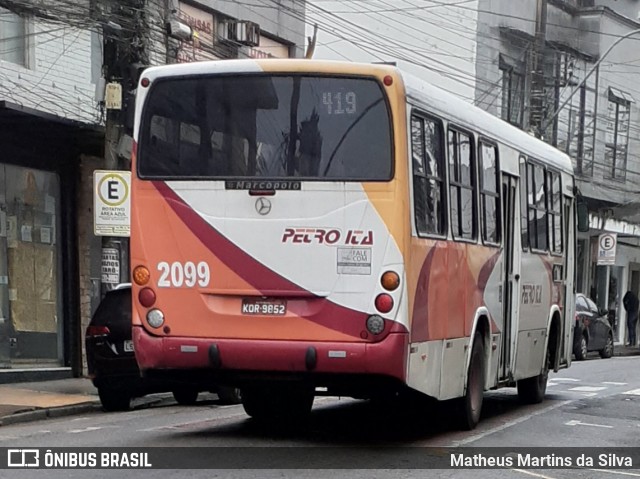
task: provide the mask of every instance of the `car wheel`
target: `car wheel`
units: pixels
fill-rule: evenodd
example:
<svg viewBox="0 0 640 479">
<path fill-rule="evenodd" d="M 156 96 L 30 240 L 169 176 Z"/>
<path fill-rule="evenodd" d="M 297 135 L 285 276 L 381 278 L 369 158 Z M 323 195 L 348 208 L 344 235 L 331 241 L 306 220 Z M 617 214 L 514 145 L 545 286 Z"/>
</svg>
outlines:
<svg viewBox="0 0 640 479">
<path fill-rule="evenodd" d="M 599 351 L 601 358 L 610 358 L 613 356 L 614 346 L 613 336 L 612 333 L 609 333 L 605 347 Z"/>
<path fill-rule="evenodd" d="M 584 360 L 587 358 L 588 350 L 588 345 L 586 335 L 581 335 L 578 343 L 574 349 L 574 353 L 577 360 Z"/>
<path fill-rule="evenodd" d="M 485 379 L 484 356 L 484 345 L 482 337 L 479 333 L 476 333 L 473 343 L 469 367 L 466 391 L 464 396 L 458 399 L 454 400 L 458 411 L 457 417 L 459 427 L 464 430 L 471 430 L 475 428 L 479 422 L 482 408 L 483 400 Z"/>
<path fill-rule="evenodd" d="M 242 400 L 241 392 L 239 388 L 230 387 L 226 386 L 222 386 L 217 388 L 217 394 L 221 403 L 226 405 L 237 404 L 241 404 Z"/>
<path fill-rule="evenodd" d="M 545 362 L 543 370 L 540 374 L 534 377 L 528 378 L 517 382 L 517 390 L 519 398 L 522 402 L 529 404 L 536 404 L 542 402 L 546 393 L 548 376 L 551 359 L 550 351 L 547 350 Z"/>
<path fill-rule="evenodd" d="M 172 393 L 177 403 L 181 405 L 192 405 L 196 404 L 199 392 L 193 389 L 180 389 L 178 390 L 174 390 Z"/>
<path fill-rule="evenodd" d="M 118 411 L 125 411 L 130 408 L 131 394 L 129 391 L 122 389 L 116 389 L 105 387 L 98 387 L 98 392 L 101 403 L 104 410 L 109 412 Z"/>
</svg>

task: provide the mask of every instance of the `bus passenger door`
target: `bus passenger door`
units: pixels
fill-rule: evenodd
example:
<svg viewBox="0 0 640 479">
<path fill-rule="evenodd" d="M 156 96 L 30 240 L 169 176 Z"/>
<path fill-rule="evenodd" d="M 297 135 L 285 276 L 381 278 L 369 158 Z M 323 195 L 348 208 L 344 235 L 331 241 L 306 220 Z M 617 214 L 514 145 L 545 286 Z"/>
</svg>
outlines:
<svg viewBox="0 0 640 479">
<path fill-rule="evenodd" d="M 503 286 L 502 290 L 503 322 L 501 341 L 499 376 L 500 380 L 509 379 L 510 373 L 510 361 L 512 353 L 512 344 L 514 316 L 517 312 L 515 305 L 517 298 L 517 285 L 519 278 L 519 271 L 516 271 L 514 257 L 516 249 L 515 238 L 520 233 L 515 231 L 517 200 L 517 177 L 502 173 L 502 227 L 503 249 Z"/>
</svg>

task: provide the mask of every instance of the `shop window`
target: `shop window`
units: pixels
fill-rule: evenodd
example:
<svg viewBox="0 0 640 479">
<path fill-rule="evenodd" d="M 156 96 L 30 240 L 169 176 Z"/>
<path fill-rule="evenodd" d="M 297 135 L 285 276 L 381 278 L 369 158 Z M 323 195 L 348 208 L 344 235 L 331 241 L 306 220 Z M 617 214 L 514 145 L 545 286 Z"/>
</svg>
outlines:
<svg viewBox="0 0 640 479">
<path fill-rule="evenodd" d="M 0 187 L 0 220 L 6 224 L 4 237 L 0 238 L 0 276 L 7 278 L 0 286 L 0 302 L 5 320 L 0 326 L 0 337 L 9 338 L 10 350 L 5 352 L 0 347 L 0 362 L 10 361 L 13 368 L 18 364 L 24 367 L 41 366 L 59 366 L 62 355 L 60 347 L 62 330 L 60 294 L 61 269 L 59 263 L 60 259 L 59 220 L 59 179 L 55 173 L 8 165 L 0 165 L 4 173 Z"/>
</svg>

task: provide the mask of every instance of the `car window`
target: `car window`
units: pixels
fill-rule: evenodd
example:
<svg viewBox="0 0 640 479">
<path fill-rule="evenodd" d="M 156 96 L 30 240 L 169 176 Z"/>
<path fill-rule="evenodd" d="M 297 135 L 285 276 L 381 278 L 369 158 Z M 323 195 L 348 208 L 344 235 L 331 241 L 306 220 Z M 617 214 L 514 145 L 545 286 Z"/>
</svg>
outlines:
<svg viewBox="0 0 640 479">
<path fill-rule="evenodd" d="M 576 310 L 582 312 L 588 311 L 589 309 L 588 305 L 586 301 L 586 298 L 582 296 L 577 296 L 576 301 Z"/>
<path fill-rule="evenodd" d="M 101 301 L 91 321 L 91 325 L 103 325 L 115 319 L 119 319 L 123 322 L 130 322 L 131 318 L 131 288 L 123 288 L 109 291 Z"/>
<path fill-rule="evenodd" d="M 588 298 L 586 298 L 588 305 L 590 311 L 597 314 L 599 313 L 599 309 L 595 303 L 591 300 Z"/>
</svg>

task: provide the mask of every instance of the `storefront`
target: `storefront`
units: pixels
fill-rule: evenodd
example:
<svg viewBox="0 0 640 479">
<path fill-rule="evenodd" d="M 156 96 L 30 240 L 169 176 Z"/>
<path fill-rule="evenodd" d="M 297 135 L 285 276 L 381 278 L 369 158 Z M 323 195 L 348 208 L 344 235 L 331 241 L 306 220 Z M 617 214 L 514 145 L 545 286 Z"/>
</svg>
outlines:
<svg viewBox="0 0 640 479">
<path fill-rule="evenodd" d="M 60 179 L 56 172 L 0 163 L 0 225 L 0 282 L 0 337 L 8 339 L 0 343 L 0 368 L 61 367 L 64 363 L 63 332 L 61 296 L 62 280 L 61 274 Z"/>
<path fill-rule="evenodd" d="M 636 225 L 623 221 L 611 219 L 605 220 L 594 215 L 590 215 L 591 230 L 588 235 L 582 235 L 578 238 L 577 271 L 577 290 L 586 294 L 594 300 L 599 307 L 608 311 L 610 321 L 614 328 L 614 340 L 618 343 L 626 343 L 628 336 L 626 328 L 626 313 L 622 301 L 626 291 L 631 291 L 640 296 L 640 228 Z M 613 248 L 609 264 L 603 264 L 602 257 L 602 235 L 614 237 Z"/>
<path fill-rule="evenodd" d="M 97 152 L 101 148 L 102 134 L 81 124 L 2 102 L 0 110 L 0 383 L 32 379 L 68 377 L 81 370 L 77 236 L 76 226 L 78 211 L 84 206 L 77 204 L 76 193 L 80 179 L 78 172 L 78 160 L 82 152 Z"/>
</svg>

